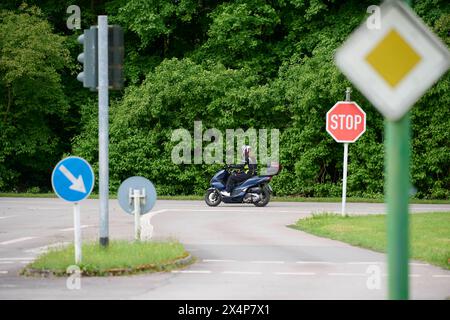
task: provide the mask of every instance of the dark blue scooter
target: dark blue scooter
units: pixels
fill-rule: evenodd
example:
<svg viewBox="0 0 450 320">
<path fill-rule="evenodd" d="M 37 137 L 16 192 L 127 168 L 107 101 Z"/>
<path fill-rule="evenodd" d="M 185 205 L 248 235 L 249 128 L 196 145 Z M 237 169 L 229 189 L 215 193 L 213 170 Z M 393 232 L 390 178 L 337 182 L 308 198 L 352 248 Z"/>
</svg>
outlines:
<svg viewBox="0 0 450 320">
<path fill-rule="evenodd" d="M 208 206 L 218 206 L 222 201 L 225 203 L 253 203 L 255 206 L 262 207 L 266 206 L 270 202 L 270 197 L 273 192 L 269 183 L 274 175 L 278 174 L 280 168 L 277 164 L 275 171 L 270 172 L 270 170 L 263 175 L 256 175 L 234 186 L 234 188 L 230 194 L 230 196 L 223 196 L 220 191 L 225 190 L 227 180 L 231 174 L 231 170 L 239 167 L 240 166 L 227 165 L 214 175 L 210 182 L 211 186 L 207 191 L 205 195 L 205 201 Z"/>
</svg>

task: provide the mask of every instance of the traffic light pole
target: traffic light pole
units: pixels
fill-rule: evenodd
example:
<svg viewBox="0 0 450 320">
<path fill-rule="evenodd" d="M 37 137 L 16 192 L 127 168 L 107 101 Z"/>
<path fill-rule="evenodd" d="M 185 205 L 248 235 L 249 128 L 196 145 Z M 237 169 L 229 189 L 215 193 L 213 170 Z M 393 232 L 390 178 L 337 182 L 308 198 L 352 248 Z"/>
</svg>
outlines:
<svg viewBox="0 0 450 320">
<path fill-rule="evenodd" d="M 99 240 L 101 246 L 107 246 L 109 241 L 109 215 L 108 211 L 109 191 L 109 173 L 108 152 L 109 138 L 108 134 L 109 128 L 109 95 L 108 88 L 109 84 L 108 67 L 108 21 L 107 16 L 98 16 L 98 89 L 99 117 L 99 189 L 100 211 L 100 217 Z"/>
</svg>

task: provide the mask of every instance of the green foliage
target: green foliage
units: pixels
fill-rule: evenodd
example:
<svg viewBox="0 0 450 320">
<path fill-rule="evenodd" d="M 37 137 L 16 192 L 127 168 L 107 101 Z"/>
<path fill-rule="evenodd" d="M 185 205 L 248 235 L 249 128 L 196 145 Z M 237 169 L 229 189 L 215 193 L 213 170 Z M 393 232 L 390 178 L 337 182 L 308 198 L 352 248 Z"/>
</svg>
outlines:
<svg viewBox="0 0 450 320">
<path fill-rule="evenodd" d="M 96 14 L 107 12 L 110 22 L 124 26 L 126 55 L 125 64 L 126 88 L 123 93 L 111 93 L 110 166 L 111 188 L 113 192 L 124 179 L 132 175 L 143 175 L 155 182 L 159 195 L 202 194 L 219 165 L 174 165 L 171 160 L 171 151 L 176 142 L 170 142 L 173 129 L 185 128 L 193 135 L 194 121 L 202 120 L 204 130 L 215 127 L 225 135 L 225 129 L 274 128 L 280 129 L 280 160 L 284 169 L 271 183 L 277 195 L 296 195 L 312 197 L 339 197 L 341 192 L 343 146 L 335 142 L 325 131 L 325 113 L 339 100 L 343 100 L 346 87 L 351 85 L 335 66 L 333 60 L 334 52 L 367 15 L 366 10 L 372 1 L 305 0 L 236 0 L 232 1 L 194 0 L 114 0 L 97 5 L 88 1 L 80 1 L 83 28 L 95 23 Z M 98 152 L 96 95 L 84 90 L 75 79 L 74 71 L 81 66 L 75 61 L 81 47 L 74 41 L 79 32 L 68 31 L 65 27 L 65 9 L 70 2 L 38 1 L 43 13 L 18 10 L 13 1 L 0 4 L 3 9 L 1 25 L 1 96 L 0 103 L 2 140 L 0 144 L 0 190 L 13 190 L 23 185 L 23 190 L 37 187 L 47 191 L 50 169 L 63 154 L 74 154 L 85 157 L 97 171 Z M 420 198 L 450 199 L 450 150 L 449 77 L 448 73 L 416 104 L 411 113 L 412 125 L 412 182 Z M 351 96 L 367 113 L 367 132 L 349 150 L 348 196 L 382 198 L 384 173 L 384 119 L 356 89 Z M 449 46 L 450 4 L 443 0 L 416 0 L 413 8 L 444 42 Z M 60 35 L 53 34 L 49 21 Z"/>
<path fill-rule="evenodd" d="M 48 168 L 57 158 L 57 152 L 59 145 L 59 138 L 55 131 L 59 121 L 66 115 L 68 105 L 62 89 L 60 71 L 69 61 L 69 52 L 64 47 L 64 38 L 53 33 L 50 25 L 42 16 L 40 10 L 34 7 L 30 8 L 25 7 L 17 14 L 4 10 L 0 14 L 0 130 L 0 188 L 13 185 L 17 186 L 21 180 L 33 179 L 35 183 L 43 184 L 43 174 L 48 174 Z"/>
</svg>

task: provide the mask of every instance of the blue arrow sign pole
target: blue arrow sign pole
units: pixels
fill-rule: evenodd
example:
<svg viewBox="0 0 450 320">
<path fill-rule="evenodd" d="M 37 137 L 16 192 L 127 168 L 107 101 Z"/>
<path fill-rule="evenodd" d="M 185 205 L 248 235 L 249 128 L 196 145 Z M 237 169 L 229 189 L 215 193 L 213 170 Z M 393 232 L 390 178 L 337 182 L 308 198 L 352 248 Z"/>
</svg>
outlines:
<svg viewBox="0 0 450 320">
<path fill-rule="evenodd" d="M 82 246 L 81 233 L 80 214 L 80 210 L 79 203 L 75 202 L 74 205 L 74 237 L 75 259 L 75 264 L 79 265 L 81 263 L 82 259 Z"/>
<path fill-rule="evenodd" d="M 75 264 L 79 265 L 82 260 L 82 244 L 80 218 L 80 209 L 79 202 L 88 197 L 92 191 L 94 183 L 94 176 L 92 168 L 87 161 L 79 157 L 71 156 L 60 161 L 53 170 L 51 180 L 53 188 L 58 197 L 73 204 L 74 238 Z"/>
</svg>

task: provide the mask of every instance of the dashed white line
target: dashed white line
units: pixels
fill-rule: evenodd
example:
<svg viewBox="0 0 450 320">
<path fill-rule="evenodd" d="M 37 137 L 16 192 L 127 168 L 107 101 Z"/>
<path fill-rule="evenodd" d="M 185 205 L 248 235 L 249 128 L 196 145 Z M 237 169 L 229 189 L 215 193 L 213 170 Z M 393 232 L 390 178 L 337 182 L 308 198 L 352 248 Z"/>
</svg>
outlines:
<svg viewBox="0 0 450 320">
<path fill-rule="evenodd" d="M 35 258 L 31 257 L 14 257 L 10 258 L 0 258 L 0 261 L 15 261 L 28 260 L 32 260 Z"/>
<path fill-rule="evenodd" d="M 7 271 L 0 270 L 0 274 L 6 274 L 9 272 Z"/>
<path fill-rule="evenodd" d="M 329 276 L 366 276 L 369 274 L 363 273 L 328 273 Z"/>
<path fill-rule="evenodd" d="M 329 265 L 338 264 L 334 262 L 317 261 L 298 261 L 295 263 L 300 264 L 325 264 Z"/>
<path fill-rule="evenodd" d="M 6 241 L 0 242 L 0 245 L 6 245 L 15 243 L 29 240 L 34 239 L 36 238 L 34 237 L 21 237 L 23 238 L 19 238 Z"/>
<path fill-rule="evenodd" d="M 237 271 L 224 271 L 221 273 L 226 274 L 232 274 L 249 275 L 259 275 L 263 273 L 261 272 L 253 272 Z"/>
<path fill-rule="evenodd" d="M 70 242 L 62 242 L 53 244 L 50 245 L 42 246 L 35 248 L 24 250 L 24 252 L 29 253 L 37 254 L 41 254 L 47 252 L 51 249 L 56 248 L 62 248 L 72 243 Z"/>
<path fill-rule="evenodd" d="M 30 210 L 67 210 L 67 208 L 65 207 L 28 207 L 25 209 Z"/>
<path fill-rule="evenodd" d="M 383 262 L 347 262 L 347 264 L 352 265 L 370 265 L 383 264 Z"/>
<path fill-rule="evenodd" d="M 274 272 L 275 275 L 292 275 L 305 276 L 309 276 L 316 275 L 316 273 L 312 272 Z"/>
<path fill-rule="evenodd" d="M 10 215 L 12 216 L 1 216 L 0 219 L 5 219 L 9 218 L 16 217 L 15 215 Z"/>
<path fill-rule="evenodd" d="M 58 231 L 63 232 L 72 231 L 75 229 L 72 227 L 70 228 L 61 229 Z M 82 229 L 94 226 L 92 225 L 81 225 L 80 229 L 81 228 Z"/>
<path fill-rule="evenodd" d="M 207 270 L 172 270 L 171 273 L 181 273 L 198 274 L 202 274 L 211 273 L 211 271 Z"/>
</svg>

